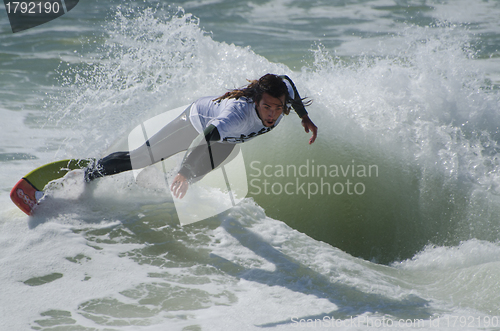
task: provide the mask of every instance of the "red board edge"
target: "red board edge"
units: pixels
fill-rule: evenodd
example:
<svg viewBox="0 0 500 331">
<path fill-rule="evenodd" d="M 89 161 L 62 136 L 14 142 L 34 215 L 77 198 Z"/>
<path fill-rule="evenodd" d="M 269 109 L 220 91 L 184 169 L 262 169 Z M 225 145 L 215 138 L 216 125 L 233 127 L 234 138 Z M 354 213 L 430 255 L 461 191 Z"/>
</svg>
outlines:
<svg viewBox="0 0 500 331">
<path fill-rule="evenodd" d="M 31 215 L 33 211 L 37 204 L 36 194 L 37 190 L 29 181 L 24 178 L 22 178 L 12 189 L 10 193 L 11 200 L 24 212 L 28 215 Z"/>
</svg>

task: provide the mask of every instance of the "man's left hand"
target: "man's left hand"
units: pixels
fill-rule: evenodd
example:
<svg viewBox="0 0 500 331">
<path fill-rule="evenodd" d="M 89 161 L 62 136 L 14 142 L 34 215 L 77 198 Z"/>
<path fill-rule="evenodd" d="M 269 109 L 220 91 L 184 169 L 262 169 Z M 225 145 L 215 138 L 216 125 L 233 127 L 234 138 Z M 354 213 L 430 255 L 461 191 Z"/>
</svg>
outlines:
<svg viewBox="0 0 500 331">
<path fill-rule="evenodd" d="M 318 128 L 317 127 L 309 118 L 308 115 L 304 115 L 302 118 L 302 125 L 304 128 L 306 133 L 308 133 L 311 131 L 312 131 L 312 135 L 310 139 L 309 140 L 309 144 L 312 144 L 316 140 Z"/>
</svg>

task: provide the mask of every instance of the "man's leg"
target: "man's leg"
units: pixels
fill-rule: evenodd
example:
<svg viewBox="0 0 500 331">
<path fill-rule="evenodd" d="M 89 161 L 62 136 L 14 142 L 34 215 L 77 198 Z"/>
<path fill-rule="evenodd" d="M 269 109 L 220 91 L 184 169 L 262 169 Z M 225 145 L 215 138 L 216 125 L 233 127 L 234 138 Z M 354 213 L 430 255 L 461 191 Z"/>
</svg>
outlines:
<svg viewBox="0 0 500 331">
<path fill-rule="evenodd" d="M 187 149 L 198 133 L 192 125 L 189 119 L 189 114 L 190 106 L 183 113 L 164 127 L 157 133 L 147 140 L 147 142 L 135 150 L 128 152 L 115 152 L 99 160 L 85 170 L 85 178 L 87 182 L 97 178 L 135 169 L 139 169 L 153 164 Z"/>
</svg>

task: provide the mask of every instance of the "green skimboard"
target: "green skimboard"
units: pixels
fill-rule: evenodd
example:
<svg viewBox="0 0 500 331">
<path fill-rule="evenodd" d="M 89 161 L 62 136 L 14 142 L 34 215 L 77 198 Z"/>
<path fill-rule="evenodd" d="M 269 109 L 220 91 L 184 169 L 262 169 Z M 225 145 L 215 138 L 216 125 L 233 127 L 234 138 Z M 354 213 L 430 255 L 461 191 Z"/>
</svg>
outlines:
<svg viewBox="0 0 500 331">
<path fill-rule="evenodd" d="M 17 183 L 12 189 L 10 193 L 10 196 L 13 202 L 24 212 L 28 215 L 31 215 L 43 196 L 44 194 L 44 189 L 49 182 L 64 177 L 69 171 L 86 168 L 91 163 L 95 161 L 94 159 L 66 159 L 68 160 L 55 161 L 42 166 L 30 172 L 20 180 Z"/>
</svg>

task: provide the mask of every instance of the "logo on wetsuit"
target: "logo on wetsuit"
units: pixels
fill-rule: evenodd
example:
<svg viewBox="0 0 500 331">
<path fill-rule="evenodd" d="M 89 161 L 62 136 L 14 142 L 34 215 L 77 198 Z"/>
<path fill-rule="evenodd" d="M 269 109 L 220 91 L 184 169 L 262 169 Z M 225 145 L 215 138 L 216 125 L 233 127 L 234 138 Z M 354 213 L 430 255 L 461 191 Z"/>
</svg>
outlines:
<svg viewBox="0 0 500 331">
<path fill-rule="evenodd" d="M 240 137 L 225 137 L 222 141 L 233 143 L 242 143 L 251 139 L 255 137 L 266 133 L 270 131 L 274 128 L 274 126 L 272 127 L 267 127 L 263 128 L 259 131 L 257 133 L 253 132 L 247 135 L 242 134 Z"/>
</svg>

